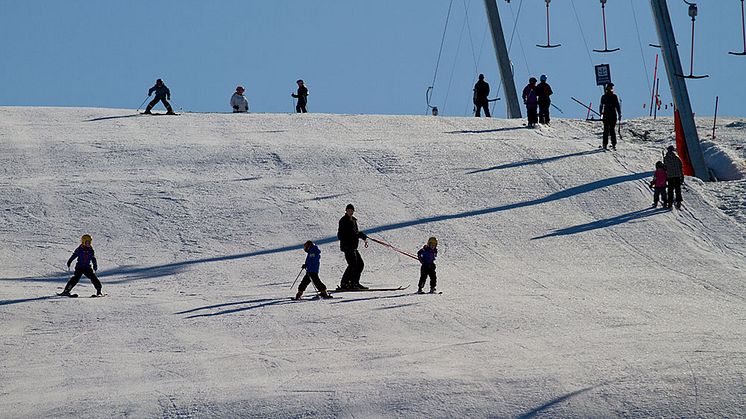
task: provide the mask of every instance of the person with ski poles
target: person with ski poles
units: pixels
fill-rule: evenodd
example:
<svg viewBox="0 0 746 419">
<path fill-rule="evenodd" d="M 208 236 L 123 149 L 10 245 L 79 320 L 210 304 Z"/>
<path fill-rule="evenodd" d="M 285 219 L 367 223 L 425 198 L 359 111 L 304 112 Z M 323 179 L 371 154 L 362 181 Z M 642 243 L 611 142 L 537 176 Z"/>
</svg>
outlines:
<svg viewBox="0 0 746 419">
<path fill-rule="evenodd" d="M 310 239 L 304 243 L 303 249 L 307 254 L 305 262 L 301 267 L 307 271 L 300 283 L 298 289 L 296 296 L 293 298 L 296 300 L 300 300 L 307 286 L 312 282 L 318 291 L 321 298 L 332 298 L 332 296 L 327 293 L 327 288 L 323 282 L 320 279 L 318 274 L 320 266 L 321 251 Z"/>
<path fill-rule="evenodd" d="M 527 112 L 528 127 L 531 128 L 535 127 L 536 123 L 538 122 L 537 113 L 537 105 L 538 105 L 536 93 L 536 83 L 537 81 L 535 77 L 531 77 L 529 80 L 529 84 L 524 87 L 522 94 L 523 101 L 526 106 Z"/>
<path fill-rule="evenodd" d="M 233 110 L 233 113 L 247 113 L 249 108 L 249 104 L 247 99 L 244 95 L 245 89 L 239 85 L 236 89 L 230 100 L 230 104 Z"/>
<path fill-rule="evenodd" d="M 359 230 L 357 220 L 353 215 L 355 210 L 353 204 L 348 204 L 345 209 L 345 214 L 339 221 L 338 232 L 337 236 L 340 241 L 340 249 L 344 254 L 348 266 L 343 274 L 339 288 L 342 289 L 360 289 L 364 290 L 369 288 L 360 284 L 360 278 L 361 274 L 364 269 L 364 262 L 358 251 L 359 238 L 364 240 L 364 247 L 368 248 L 367 235 Z"/>
<path fill-rule="evenodd" d="M 473 91 L 474 93 L 473 100 L 475 107 L 475 117 L 481 117 L 481 109 L 484 108 L 485 117 L 490 117 L 489 104 L 489 100 L 488 98 L 490 90 L 489 84 L 484 80 L 484 75 L 479 73 L 478 80 L 474 86 Z"/>
<path fill-rule="evenodd" d="M 167 115 L 175 115 L 175 114 L 168 100 L 171 100 L 170 90 L 164 83 L 160 78 L 156 80 L 155 85 L 148 90 L 148 98 L 155 91 L 155 97 L 147 106 L 143 114 L 151 114 L 151 110 L 160 100 L 163 104 L 167 110 Z"/>
<path fill-rule="evenodd" d="M 536 87 L 536 92 L 538 108 L 538 123 L 549 125 L 550 119 L 549 114 L 549 110 L 551 103 L 550 97 L 553 93 L 551 86 L 546 82 L 547 76 L 543 74 L 540 77 L 540 83 Z"/>
<path fill-rule="evenodd" d="M 603 150 L 608 150 L 609 137 L 611 137 L 611 149 L 616 151 L 616 142 L 617 142 L 615 129 L 617 122 L 617 115 L 620 122 L 622 118 L 621 107 L 618 97 L 613 91 L 614 83 L 608 83 L 605 88 L 605 94 L 601 97 L 599 111 L 602 116 L 603 126 L 603 138 L 602 146 Z"/>
<path fill-rule="evenodd" d="M 666 188 L 667 184 L 667 174 L 664 163 L 658 160 L 655 165 L 656 169 L 654 173 L 654 176 L 649 185 L 651 189 L 654 189 L 654 199 L 652 207 L 656 209 L 659 199 L 662 201 L 662 208 L 668 207 L 667 202 Z"/>
<path fill-rule="evenodd" d="M 425 245 L 418 251 L 417 256 L 418 259 L 421 263 L 420 275 L 417 294 L 422 294 L 424 293 L 423 289 L 425 285 L 428 276 L 430 279 L 430 293 L 435 293 L 436 291 L 437 280 L 435 260 L 437 256 L 437 246 L 438 242 L 435 237 L 430 237 Z"/>
<path fill-rule="evenodd" d="M 300 79 L 296 82 L 298 86 L 297 93 L 291 93 L 292 98 L 297 98 L 296 113 L 307 113 L 306 105 L 307 107 L 307 98 L 309 94 L 308 89 L 306 88 L 302 79 Z"/>
<path fill-rule="evenodd" d="M 682 199 L 681 185 L 683 184 L 684 178 L 682 162 L 675 152 L 675 147 L 671 145 L 666 149 L 668 150 L 664 157 L 664 162 L 667 178 L 668 187 L 667 196 L 667 208 L 671 208 L 674 203 L 674 194 L 675 196 L 675 205 L 678 210 L 681 207 Z"/>
<path fill-rule="evenodd" d="M 77 259 L 74 274 L 67 283 L 62 293 L 58 294 L 61 296 L 77 297 L 77 294 L 71 294 L 72 290 L 83 274 L 90 279 L 96 290 L 96 294 L 91 297 L 98 297 L 103 296 L 102 291 L 102 286 L 95 273 L 97 269 L 97 263 L 94 250 L 92 247 L 92 237 L 88 234 L 84 234 L 81 238 L 81 244 L 73 253 L 67 262 L 68 270 L 73 260 Z"/>
</svg>

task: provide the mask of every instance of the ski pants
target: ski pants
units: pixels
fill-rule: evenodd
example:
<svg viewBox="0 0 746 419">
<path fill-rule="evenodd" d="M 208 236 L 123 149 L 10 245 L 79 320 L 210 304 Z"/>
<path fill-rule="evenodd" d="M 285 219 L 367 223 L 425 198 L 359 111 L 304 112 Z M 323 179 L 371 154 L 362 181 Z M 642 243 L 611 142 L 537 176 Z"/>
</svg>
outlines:
<svg viewBox="0 0 746 419">
<path fill-rule="evenodd" d="M 489 109 L 489 101 L 486 99 L 475 100 L 475 117 L 481 117 L 481 109 L 485 109 L 484 110 L 485 117 L 491 117 Z"/>
<path fill-rule="evenodd" d="M 305 113 L 307 112 L 306 108 L 307 102 L 308 101 L 303 98 L 299 98 L 297 102 L 296 108 L 295 108 L 297 113 Z"/>
<path fill-rule="evenodd" d="M 159 101 L 162 102 L 168 112 L 173 112 L 172 108 L 168 101 L 167 101 L 165 97 L 155 97 L 147 106 L 146 111 L 150 111 Z"/>
<path fill-rule="evenodd" d="M 436 287 L 437 278 L 436 273 L 436 265 L 434 264 L 424 265 L 421 266 L 419 283 L 418 284 L 418 288 L 420 289 L 424 287 L 426 282 L 428 275 L 430 279 L 430 288 L 433 289 Z"/>
<path fill-rule="evenodd" d="M 538 115 L 538 122 L 542 124 L 549 124 L 550 120 L 549 114 L 550 102 L 545 103 L 539 102 L 538 107 L 539 108 Z"/>
<path fill-rule="evenodd" d="M 665 186 L 661 187 L 655 187 L 654 190 L 654 204 L 656 204 L 656 206 L 659 201 L 659 197 L 661 201 L 662 200 L 664 206 L 667 205 L 668 199 L 667 201 L 666 188 Z"/>
<path fill-rule="evenodd" d="M 345 259 L 348 265 L 342 276 L 340 288 L 348 288 L 360 284 L 360 278 L 361 274 L 364 269 L 364 263 L 359 253 L 356 249 L 344 251 Z"/>
<path fill-rule="evenodd" d="M 326 289 L 326 287 L 320 279 L 317 272 L 307 272 L 302 279 L 300 283 L 298 288 L 298 292 L 301 293 L 305 291 L 309 283 L 313 282 L 314 285 L 319 292 L 324 292 Z"/>
<path fill-rule="evenodd" d="M 609 141 L 609 136 L 611 139 L 611 146 L 614 147 L 616 146 L 616 134 L 615 129 L 617 121 L 616 119 L 603 119 L 603 148 L 607 148 Z"/>
<path fill-rule="evenodd" d="M 668 200 L 667 202 L 669 206 L 674 202 L 678 203 L 682 202 L 681 185 L 681 178 L 674 177 L 672 178 L 667 178 L 668 186 Z M 675 194 L 675 202 L 674 199 L 674 192 Z"/>
<path fill-rule="evenodd" d="M 98 293 L 100 293 L 102 286 L 99 280 L 91 267 L 76 267 L 74 273 L 66 285 L 65 288 L 66 291 L 70 292 L 78 282 L 80 278 L 84 275 L 89 278 Z"/>
<path fill-rule="evenodd" d="M 533 125 L 537 123 L 538 122 L 537 109 L 537 105 L 535 104 L 527 104 L 526 106 L 527 110 L 527 114 L 528 122 L 529 125 Z"/>
</svg>

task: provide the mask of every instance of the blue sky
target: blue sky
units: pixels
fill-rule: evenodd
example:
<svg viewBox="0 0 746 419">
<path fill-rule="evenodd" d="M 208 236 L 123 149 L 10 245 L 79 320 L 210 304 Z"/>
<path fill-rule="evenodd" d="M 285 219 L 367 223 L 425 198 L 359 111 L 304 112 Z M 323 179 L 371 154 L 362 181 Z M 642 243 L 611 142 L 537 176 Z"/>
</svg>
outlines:
<svg viewBox="0 0 746 419">
<path fill-rule="evenodd" d="M 146 97 L 147 90 L 159 76 L 171 88 L 174 107 L 183 111 L 229 111 L 228 101 L 237 84 L 245 85 L 252 112 L 291 112 L 295 80 L 303 77 L 310 89 L 308 111 L 338 113 L 425 114 L 425 92 L 432 83 L 450 0 L 334 0 L 212 1 L 181 0 L 161 1 L 1 0 L 0 29 L 3 63 L 0 69 L 0 105 L 136 108 Z M 555 93 L 553 116 L 584 117 L 585 112 L 571 97 L 596 104 L 602 91 L 595 84 L 594 65 L 608 62 L 623 105 L 624 118 L 647 115 L 656 49 L 647 45 L 657 41 L 648 0 L 609 0 L 606 6 L 608 45 L 621 51 L 605 55 L 590 51 L 604 46 L 600 1 L 592 0 L 555 0 L 551 2 L 551 39 L 562 47 L 542 50 L 534 45 L 546 42 L 544 0 L 497 0 L 508 41 L 512 36 L 511 54 L 518 91 L 531 75 L 547 74 Z M 746 91 L 741 80 L 746 71 L 746 57 L 729 56 L 727 51 L 743 51 L 740 0 L 700 0 L 696 28 L 694 74 L 709 74 L 710 78 L 687 82 L 696 115 L 713 115 L 716 94 L 720 96 L 719 116 L 746 116 L 741 97 Z M 453 0 L 432 99 L 444 115 L 462 116 L 471 112 L 471 90 L 478 72 L 484 73 L 494 93 L 501 87 L 482 0 Z M 668 0 L 684 69 L 689 72 L 691 22 L 683 0 Z M 663 102 L 672 102 L 661 61 L 661 90 Z M 495 116 L 505 117 L 504 102 L 496 102 Z M 671 115 L 671 109 L 663 110 L 658 115 Z"/>
</svg>

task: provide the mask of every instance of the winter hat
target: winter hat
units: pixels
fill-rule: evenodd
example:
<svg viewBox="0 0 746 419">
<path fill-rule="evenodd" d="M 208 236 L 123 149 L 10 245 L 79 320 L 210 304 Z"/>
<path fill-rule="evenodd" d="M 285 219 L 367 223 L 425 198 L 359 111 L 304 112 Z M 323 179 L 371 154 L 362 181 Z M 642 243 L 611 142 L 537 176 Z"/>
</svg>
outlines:
<svg viewBox="0 0 746 419">
<path fill-rule="evenodd" d="M 540 77 L 540 81 L 544 82 L 545 81 L 547 80 L 547 76 L 543 74 Z"/>
<path fill-rule="evenodd" d="M 668 151 L 674 151 L 675 149 L 676 148 L 672 145 L 669 145 L 667 148 Z"/>
<path fill-rule="evenodd" d="M 483 80 L 484 78 L 484 74 L 479 74 L 478 78 L 480 79 L 478 80 Z"/>
<path fill-rule="evenodd" d="M 243 86 L 240 85 L 236 87 L 236 91 L 243 91 L 245 90 Z"/>
<path fill-rule="evenodd" d="M 531 77 L 529 80 L 529 83 L 535 83 L 537 81 L 535 77 Z"/>
<path fill-rule="evenodd" d="M 661 169 L 665 167 L 663 162 L 659 161 L 657 161 L 655 165 L 656 169 Z"/>
<path fill-rule="evenodd" d="M 315 244 L 310 240 L 309 240 L 305 242 L 303 247 L 305 251 L 307 251 Z"/>
<path fill-rule="evenodd" d="M 354 204 L 351 204 L 351 203 L 347 205 L 345 209 L 348 210 L 346 209 L 350 209 L 354 210 L 356 208 L 352 205 Z"/>
</svg>

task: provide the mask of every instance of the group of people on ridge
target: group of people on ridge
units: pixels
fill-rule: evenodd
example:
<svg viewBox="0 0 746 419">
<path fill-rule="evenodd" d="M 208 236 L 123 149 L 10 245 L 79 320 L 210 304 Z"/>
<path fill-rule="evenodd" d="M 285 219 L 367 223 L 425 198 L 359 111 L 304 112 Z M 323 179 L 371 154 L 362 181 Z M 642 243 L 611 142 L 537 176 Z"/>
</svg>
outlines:
<svg viewBox="0 0 746 419">
<path fill-rule="evenodd" d="M 656 169 L 653 178 L 650 183 L 651 189 L 654 189 L 654 200 L 652 206 L 654 209 L 661 199 L 663 208 L 672 208 L 673 203 L 677 209 L 681 207 L 682 199 L 681 187 L 684 179 L 683 168 L 682 162 L 675 152 L 675 147 L 672 145 L 667 148 L 667 152 L 664 157 L 663 161 L 657 161 L 655 165 Z"/>
<path fill-rule="evenodd" d="M 528 127 L 531 128 L 535 127 L 537 123 L 549 125 L 550 121 L 549 110 L 551 103 L 550 96 L 554 93 L 551 87 L 547 82 L 547 76 L 543 74 L 540 77 L 540 82 L 537 86 L 537 80 L 534 76 L 529 78 L 529 82 L 524 88 L 522 94 L 523 101 L 526 107 L 527 113 Z"/>
</svg>

